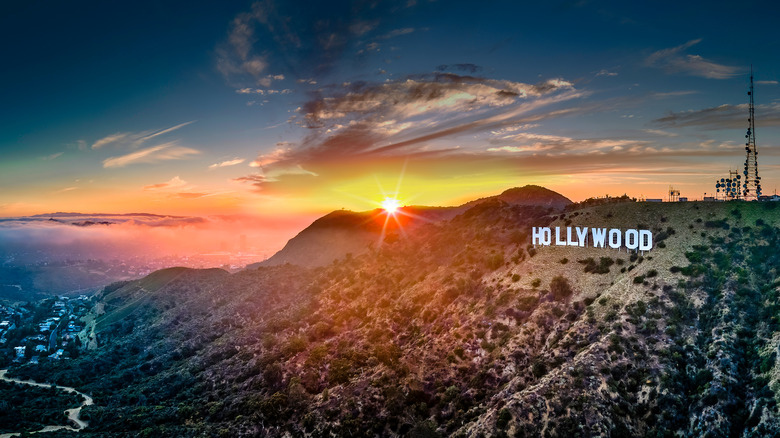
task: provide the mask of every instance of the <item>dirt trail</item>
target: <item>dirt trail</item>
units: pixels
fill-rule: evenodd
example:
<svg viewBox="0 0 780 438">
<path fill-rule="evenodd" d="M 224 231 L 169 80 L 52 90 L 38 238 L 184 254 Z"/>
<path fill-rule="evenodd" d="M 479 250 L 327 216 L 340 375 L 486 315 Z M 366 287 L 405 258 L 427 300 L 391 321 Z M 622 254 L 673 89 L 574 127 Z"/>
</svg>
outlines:
<svg viewBox="0 0 780 438">
<path fill-rule="evenodd" d="M 70 393 L 74 393 L 82 397 L 84 400 L 81 405 L 75 408 L 68 409 L 64 411 L 76 427 L 59 425 L 47 426 L 39 430 L 29 433 L 40 433 L 61 430 L 78 431 L 87 427 L 88 423 L 79 418 L 82 407 L 93 404 L 93 399 L 89 396 L 76 390 L 75 388 L 63 386 L 55 385 L 57 389 Z M 40 383 L 28 380 L 21 380 L 9 378 L 5 376 L 8 370 L 0 370 L 0 380 L 13 383 L 35 386 L 46 388 L 50 388 L 52 384 Z M 16 432 L 12 433 L 0 434 L 0 438 L 7 438 L 20 436 L 22 432 Z"/>
</svg>

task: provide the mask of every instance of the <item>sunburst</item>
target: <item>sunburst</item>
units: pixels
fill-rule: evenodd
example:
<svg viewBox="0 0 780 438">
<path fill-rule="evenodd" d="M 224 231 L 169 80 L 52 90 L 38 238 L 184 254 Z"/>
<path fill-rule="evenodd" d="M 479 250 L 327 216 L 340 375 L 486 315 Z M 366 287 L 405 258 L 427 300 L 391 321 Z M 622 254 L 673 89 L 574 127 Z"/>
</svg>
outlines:
<svg viewBox="0 0 780 438">
<path fill-rule="evenodd" d="M 382 208 L 384 209 L 387 214 L 391 215 L 395 215 L 398 210 L 401 206 L 400 202 L 397 198 L 386 197 L 381 203 Z"/>
</svg>

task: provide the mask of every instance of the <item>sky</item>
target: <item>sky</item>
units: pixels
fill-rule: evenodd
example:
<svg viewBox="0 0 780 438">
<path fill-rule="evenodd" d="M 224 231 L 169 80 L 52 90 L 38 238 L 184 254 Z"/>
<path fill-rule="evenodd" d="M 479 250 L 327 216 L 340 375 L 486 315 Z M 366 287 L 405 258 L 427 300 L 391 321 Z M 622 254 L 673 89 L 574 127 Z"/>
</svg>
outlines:
<svg viewBox="0 0 780 438">
<path fill-rule="evenodd" d="M 765 194 L 780 186 L 780 34 L 774 31 L 780 7 L 772 2 L 430 1 L 293 1 L 141 2 L 3 2 L 0 6 L 0 54 L 3 60 L 0 76 L 0 218 L 61 211 L 185 215 L 247 215 L 268 221 L 300 224 L 335 209 L 369 210 L 386 197 L 397 197 L 403 205 L 455 205 L 517 186 L 537 183 L 577 201 L 603 195 L 663 198 L 671 185 L 692 199 L 715 192 L 714 180 L 743 167 L 750 67 L 754 67 L 758 161 Z"/>
</svg>

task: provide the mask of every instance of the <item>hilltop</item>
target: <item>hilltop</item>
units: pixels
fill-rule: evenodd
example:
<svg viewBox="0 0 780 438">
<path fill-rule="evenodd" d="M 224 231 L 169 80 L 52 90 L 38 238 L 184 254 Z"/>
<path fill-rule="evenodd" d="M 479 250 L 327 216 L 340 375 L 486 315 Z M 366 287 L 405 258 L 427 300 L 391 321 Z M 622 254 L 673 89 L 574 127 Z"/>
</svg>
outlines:
<svg viewBox="0 0 780 438">
<path fill-rule="evenodd" d="M 778 303 L 780 228 L 780 210 L 774 203 L 642 203 L 572 204 L 563 209 L 549 205 L 516 205 L 495 197 L 475 204 L 450 218 L 423 223 L 360 253 L 347 254 L 317 268 L 289 265 L 261 267 L 232 274 L 219 270 L 176 269 L 159 271 L 146 278 L 105 288 L 94 311 L 94 331 L 85 333 L 98 347 L 63 365 L 45 362 L 12 370 L 17 375 L 71 385 L 93 395 L 96 404 L 83 410 L 91 423 L 84 436 L 340 436 L 658 436 L 768 436 L 779 430 L 777 401 L 780 384 Z M 642 254 L 594 247 L 533 246 L 529 234 L 532 226 L 631 228 L 648 229 L 654 233 L 654 248 Z M 353 227 L 371 226 L 352 216 Z"/>
<path fill-rule="evenodd" d="M 498 195 L 479 199 L 454 207 L 405 206 L 394 216 L 390 217 L 381 209 L 364 212 L 354 212 L 346 210 L 335 211 L 317 220 L 288 242 L 284 248 L 265 261 L 249 265 L 246 269 L 254 269 L 258 267 L 291 264 L 310 267 L 324 266 L 348 254 L 359 255 L 379 246 L 387 239 L 396 239 L 400 233 L 412 230 L 422 225 L 449 220 L 482 203 L 500 201 L 509 205 L 546 207 L 554 211 L 562 210 L 572 204 L 571 200 L 557 193 L 542 187 L 533 185 L 509 189 Z"/>
</svg>

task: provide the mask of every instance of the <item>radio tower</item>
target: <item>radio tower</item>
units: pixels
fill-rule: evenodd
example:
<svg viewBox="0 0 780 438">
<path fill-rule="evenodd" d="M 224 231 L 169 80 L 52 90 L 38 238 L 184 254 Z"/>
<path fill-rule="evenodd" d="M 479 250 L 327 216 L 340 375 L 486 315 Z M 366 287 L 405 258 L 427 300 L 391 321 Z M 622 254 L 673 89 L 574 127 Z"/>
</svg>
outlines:
<svg viewBox="0 0 780 438">
<path fill-rule="evenodd" d="M 745 200 L 757 200 L 761 195 L 761 189 L 760 178 L 758 173 L 757 156 L 757 151 L 755 139 L 754 106 L 754 94 L 752 65 L 751 65 L 750 88 L 748 92 L 749 100 L 749 125 L 746 135 L 746 158 L 744 172 L 743 194 Z"/>
</svg>

